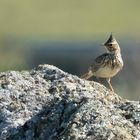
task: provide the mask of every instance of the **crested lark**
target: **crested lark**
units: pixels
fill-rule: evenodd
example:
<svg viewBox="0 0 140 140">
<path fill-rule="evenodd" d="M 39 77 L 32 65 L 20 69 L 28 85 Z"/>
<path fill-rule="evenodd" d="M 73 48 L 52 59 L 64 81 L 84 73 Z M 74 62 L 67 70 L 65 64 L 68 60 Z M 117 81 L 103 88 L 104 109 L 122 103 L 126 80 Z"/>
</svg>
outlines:
<svg viewBox="0 0 140 140">
<path fill-rule="evenodd" d="M 109 90 L 110 88 L 111 92 L 114 92 L 113 88 L 111 84 L 111 77 L 115 76 L 122 68 L 123 66 L 123 61 L 121 55 L 121 51 L 119 45 L 116 40 L 115 37 L 114 38 L 112 34 L 111 34 L 108 40 L 102 45 L 106 47 L 107 52 L 101 55 L 95 59 L 93 64 L 89 67 L 88 72 L 82 75 L 81 78 L 86 79 L 88 79 L 93 76 L 101 78 L 106 78 L 109 85 Z"/>
</svg>

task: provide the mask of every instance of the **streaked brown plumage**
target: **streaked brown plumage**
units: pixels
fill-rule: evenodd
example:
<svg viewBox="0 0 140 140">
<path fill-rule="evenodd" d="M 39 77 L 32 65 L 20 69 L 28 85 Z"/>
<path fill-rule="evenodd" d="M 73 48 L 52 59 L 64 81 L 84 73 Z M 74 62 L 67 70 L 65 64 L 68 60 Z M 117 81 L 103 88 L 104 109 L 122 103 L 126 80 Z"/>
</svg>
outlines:
<svg viewBox="0 0 140 140">
<path fill-rule="evenodd" d="M 114 92 L 113 88 L 110 81 L 112 79 L 110 78 L 114 76 L 122 69 L 123 65 L 123 61 L 121 55 L 121 53 L 119 45 L 116 40 L 113 36 L 112 33 L 109 38 L 104 45 L 107 50 L 107 52 L 101 55 L 95 59 L 93 64 L 92 64 L 88 70 L 88 72 L 82 75 L 81 78 L 86 79 L 88 79 L 93 76 L 101 78 L 106 78 L 109 85 L 110 90 Z"/>
</svg>

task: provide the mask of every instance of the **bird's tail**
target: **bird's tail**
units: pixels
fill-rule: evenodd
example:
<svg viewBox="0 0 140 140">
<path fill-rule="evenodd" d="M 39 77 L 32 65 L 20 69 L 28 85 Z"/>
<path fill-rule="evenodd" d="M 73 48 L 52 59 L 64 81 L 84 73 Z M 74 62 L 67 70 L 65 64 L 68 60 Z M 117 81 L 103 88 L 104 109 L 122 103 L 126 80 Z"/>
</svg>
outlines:
<svg viewBox="0 0 140 140">
<path fill-rule="evenodd" d="M 84 74 L 80 76 L 80 78 L 88 80 L 86 79 L 88 79 L 93 76 L 93 73 L 90 71 L 89 71 Z"/>
</svg>

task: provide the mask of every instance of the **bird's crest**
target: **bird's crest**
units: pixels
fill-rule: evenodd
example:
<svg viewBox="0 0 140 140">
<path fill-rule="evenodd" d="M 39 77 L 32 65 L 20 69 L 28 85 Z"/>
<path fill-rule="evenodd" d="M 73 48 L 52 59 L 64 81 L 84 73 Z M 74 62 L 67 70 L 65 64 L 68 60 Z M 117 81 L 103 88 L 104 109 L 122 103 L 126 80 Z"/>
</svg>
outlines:
<svg viewBox="0 0 140 140">
<path fill-rule="evenodd" d="M 111 43 L 117 40 L 115 38 L 112 34 L 112 32 L 109 38 L 106 42 L 107 43 L 104 43 L 105 47 L 106 45 Z"/>
</svg>

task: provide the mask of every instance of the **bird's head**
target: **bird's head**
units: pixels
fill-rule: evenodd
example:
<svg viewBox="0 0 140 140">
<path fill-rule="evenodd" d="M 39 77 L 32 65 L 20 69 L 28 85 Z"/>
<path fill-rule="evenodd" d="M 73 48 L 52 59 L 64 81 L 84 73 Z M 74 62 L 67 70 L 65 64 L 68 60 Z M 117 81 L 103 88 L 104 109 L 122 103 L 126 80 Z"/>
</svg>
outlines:
<svg viewBox="0 0 140 140">
<path fill-rule="evenodd" d="M 114 36 L 111 34 L 109 38 L 106 42 L 106 43 L 103 44 L 103 47 L 104 45 L 107 50 L 108 51 L 112 53 L 117 52 L 115 51 L 120 51 L 120 49 L 119 45 L 116 40 Z"/>
</svg>

